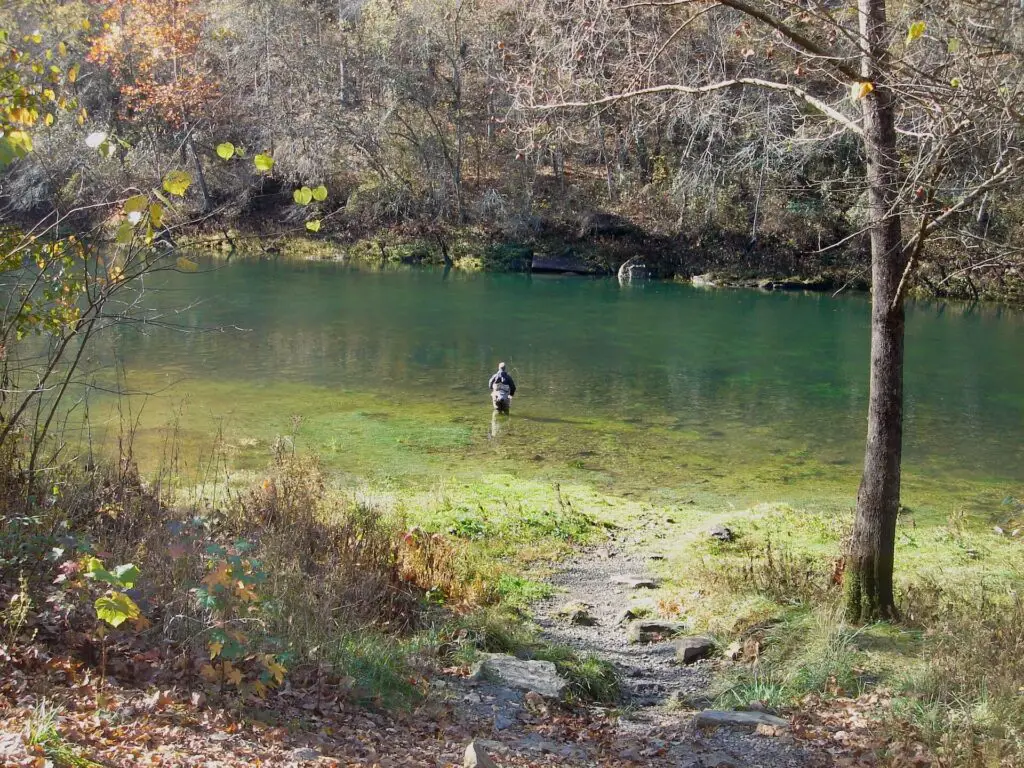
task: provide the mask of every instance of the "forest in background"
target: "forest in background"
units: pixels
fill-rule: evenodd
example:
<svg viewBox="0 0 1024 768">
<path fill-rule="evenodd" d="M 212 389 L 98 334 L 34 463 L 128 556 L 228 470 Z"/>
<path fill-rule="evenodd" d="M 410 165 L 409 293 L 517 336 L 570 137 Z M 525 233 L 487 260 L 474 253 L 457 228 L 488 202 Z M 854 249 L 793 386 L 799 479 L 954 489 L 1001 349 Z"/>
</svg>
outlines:
<svg viewBox="0 0 1024 768">
<path fill-rule="evenodd" d="M 655 276 L 688 276 L 710 272 L 745 278 L 811 277 L 825 286 L 868 283 L 864 156 L 857 136 L 832 118 L 859 112 L 858 95 L 836 81 L 833 71 L 734 7 L 565 0 L 518 3 L 501 0 L 258 0 L 61 2 L 18 0 L 0 12 L 0 22 L 82 60 L 70 89 L 79 109 L 36 131 L 36 151 L 0 174 L 3 218 L 32 223 L 57 209 L 69 222 L 99 215 L 129 190 L 156 187 L 172 168 L 188 168 L 196 180 L 187 193 L 187 234 L 169 227 L 166 236 L 225 231 L 236 246 L 249 234 L 296 234 L 347 247 L 353 257 L 441 262 L 467 255 L 476 267 L 526 269 L 532 254 L 588 264 L 608 273 L 636 255 Z M 907 228 L 913 228 L 920 209 L 948 209 L 1019 154 L 1020 24 L 1012 7 L 959 1 L 893 7 L 903 55 L 894 67 L 902 97 L 899 129 Z M 1024 205 L 1012 185 L 984 190 L 957 212 L 957 232 L 930 242 L 916 277 L 919 292 L 970 298 L 1020 296 L 1019 253 Z M 854 12 L 832 3 L 784 3 L 787 21 L 843 49 L 841 15 Z M 671 84 L 700 84 L 733 79 L 737 85 L 694 93 L 666 90 L 638 99 L 617 96 Z M 83 129 L 108 138 L 97 153 L 82 146 Z M 260 152 L 275 159 L 269 174 L 242 160 Z M 297 193 L 323 185 L 328 196 L 303 204 Z M 303 226 L 312 209 L 318 218 L 315 234 Z M 764 79 L 782 88 L 742 85 Z"/>
</svg>

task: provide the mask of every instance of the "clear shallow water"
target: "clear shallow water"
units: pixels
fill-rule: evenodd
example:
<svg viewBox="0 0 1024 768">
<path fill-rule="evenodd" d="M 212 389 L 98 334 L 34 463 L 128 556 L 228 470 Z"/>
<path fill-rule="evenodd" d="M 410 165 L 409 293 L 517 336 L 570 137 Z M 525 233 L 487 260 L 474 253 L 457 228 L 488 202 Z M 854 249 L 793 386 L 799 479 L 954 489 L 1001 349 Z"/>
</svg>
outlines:
<svg viewBox="0 0 1024 768">
<path fill-rule="evenodd" d="M 197 443 L 221 430 L 239 445 L 239 461 L 265 461 L 267 440 L 290 429 L 291 415 L 302 415 L 304 438 L 339 468 L 357 475 L 446 473 L 487 462 L 508 471 L 588 479 L 610 488 L 696 482 L 701 474 L 719 478 L 742 466 L 757 489 L 796 482 L 843 483 L 852 495 L 863 446 L 867 391 L 868 298 L 706 290 L 665 283 L 620 287 L 615 281 L 516 275 L 444 275 L 439 271 L 360 272 L 325 263 L 240 262 L 206 273 L 162 277 L 148 288 L 146 304 L 183 328 L 119 329 L 106 339 L 95 364 L 120 362 L 128 388 L 157 394 L 146 399 L 139 434 L 153 442 L 186 396 L 181 432 Z M 919 303 L 908 315 L 906 465 L 911 482 L 948 485 L 959 480 L 1013 488 L 1024 479 L 1024 315 L 1004 308 Z M 510 420 L 498 422 L 495 437 L 485 385 L 499 358 L 507 361 L 520 389 Z M 93 396 L 93 424 L 114 417 L 100 394 Z"/>
</svg>

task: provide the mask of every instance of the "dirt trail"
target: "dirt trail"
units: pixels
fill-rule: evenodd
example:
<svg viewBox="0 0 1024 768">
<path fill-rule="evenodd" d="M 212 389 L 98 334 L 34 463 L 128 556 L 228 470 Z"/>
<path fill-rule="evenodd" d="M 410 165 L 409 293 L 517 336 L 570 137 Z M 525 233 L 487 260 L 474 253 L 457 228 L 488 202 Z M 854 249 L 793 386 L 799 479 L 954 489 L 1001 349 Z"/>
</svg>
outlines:
<svg viewBox="0 0 1024 768">
<path fill-rule="evenodd" d="M 685 706 L 710 706 L 707 696 L 714 661 L 702 661 L 688 666 L 675 662 L 675 647 L 672 641 L 644 644 L 630 643 L 627 637 L 628 621 L 623 621 L 624 610 L 637 607 L 657 610 L 652 590 L 621 583 L 626 576 L 653 580 L 651 549 L 638 538 L 616 542 L 584 552 L 566 563 L 550 580 L 557 590 L 555 595 L 534 605 L 534 613 L 546 639 L 610 661 L 618 671 L 622 688 L 622 709 L 613 726 L 623 746 L 616 757 L 641 761 L 643 765 L 703 768 L 734 766 L 762 766 L 766 768 L 831 765 L 831 756 L 805 748 L 787 736 L 763 736 L 749 731 L 725 727 L 708 731 L 693 726 L 694 711 Z M 573 624 L 559 610 L 572 603 L 584 603 L 594 625 Z"/>
<path fill-rule="evenodd" d="M 657 583 L 657 577 L 652 573 L 650 556 L 630 546 L 617 548 L 613 545 L 588 551 L 569 563 L 550 580 L 557 590 L 555 596 L 535 605 L 536 619 L 548 640 L 594 654 L 614 664 L 619 673 L 624 705 L 635 707 L 648 707 L 667 704 L 674 699 L 699 700 L 711 681 L 708 664 L 701 663 L 685 666 L 675 663 L 675 648 L 671 641 L 644 644 L 630 643 L 627 638 L 628 618 L 623 616 L 627 608 L 642 613 L 657 614 L 657 607 L 651 588 L 635 588 L 621 581 L 634 577 Z M 594 621 L 593 625 L 571 623 L 558 614 L 559 610 L 574 603 L 583 604 Z"/>
</svg>

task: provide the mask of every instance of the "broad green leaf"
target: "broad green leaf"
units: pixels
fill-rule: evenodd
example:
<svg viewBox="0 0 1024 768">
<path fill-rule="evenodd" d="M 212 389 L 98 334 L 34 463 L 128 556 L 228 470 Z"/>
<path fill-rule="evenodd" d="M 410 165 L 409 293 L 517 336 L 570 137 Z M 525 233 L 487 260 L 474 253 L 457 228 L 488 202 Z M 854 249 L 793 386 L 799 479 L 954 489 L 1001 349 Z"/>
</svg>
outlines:
<svg viewBox="0 0 1024 768">
<path fill-rule="evenodd" d="M 947 43 L 947 49 L 948 53 L 953 54 L 959 52 L 961 44 L 959 38 L 950 38 Z"/>
<path fill-rule="evenodd" d="M 126 621 L 141 618 L 140 610 L 134 601 L 122 592 L 98 598 L 95 602 L 95 608 L 98 618 L 116 628 Z"/>
<path fill-rule="evenodd" d="M 915 21 L 909 25 L 909 26 L 906 38 L 907 45 L 922 36 L 926 29 L 926 23 L 923 21 Z"/>
<path fill-rule="evenodd" d="M 7 139 L 19 154 L 19 156 L 23 156 L 28 153 L 33 151 L 33 144 L 30 136 L 27 132 L 20 130 L 16 130 L 7 134 Z"/>
<path fill-rule="evenodd" d="M 954 88 L 959 88 L 961 84 L 961 82 L 960 78 L 952 78 L 950 82 L 951 87 Z"/>
<path fill-rule="evenodd" d="M 164 212 L 164 208 L 159 202 L 155 202 L 150 205 L 149 210 L 150 222 L 152 227 L 158 228 L 162 226 L 162 220 Z"/>
<path fill-rule="evenodd" d="M 254 166 L 260 171 L 266 172 L 272 170 L 274 163 L 274 158 L 266 154 L 257 154 L 254 158 Z"/>
<path fill-rule="evenodd" d="M 128 220 L 123 222 L 119 227 L 116 233 L 115 240 L 117 244 L 124 245 L 129 244 L 133 241 L 134 234 L 132 221 Z"/>
<path fill-rule="evenodd" d="M 163 179 L 163 187 L 168 193 L 178 196 L 183 196 L 193 180 L 188 172 L 180 170 L 171 171 L 171 172 Z"/>
<path fill-rule="evenodd" d="M 86 558 L 84 565 L 85 576 L 106 583 L 112 586 L 119 586 L 120 583 L 116 576 L 107 571 L 99 559 L 91 556 Z"/>
<path fill-rule="evenodd" d="M 114 575 L 118 580 L 121 586 L 126 589 L 131 589 L 135 584 L 140 574 L 139 570 L 133 563 L 127 563 L 116 567 L 113 572 Z"/>
<path fill-rule="evenodd" d="M 26 133 L 21 141 L 15 134 L 22 134 L 22 132 L 13 132 L 7 136 L 0 135 L 0 168 L 1 168 L 24 156 L 33 148 L 31 142 Z"/>
<path fill-rule="evenodd" d="M 306 229 L 312 232 L 317 232 L 321 229 L 321 224 L 320 220 L 310 220 L 305 223 Z"/>
<path fill-rule="evenodd" d="M 296 203 L 300 205 L 307 205 L 312 201 L 313 197 L 312 190 L 308 187 L 304 186 L 293 191 L 293 198 Z"/>
<path fill-rule="evenodd" d="M 324 185 L 320 185 L 312 190 L 312 196 L 313 200 L 320 202 L 325 200 L 328 195 L 328 190 Z"/>
<path fill-rule="evenodd" d="M 216 152 L 218 156 L 225 160 L 229 160 L 235 155 L 235 148 L 233 144 L 229 142 L 220 143 L 216 148 Z"/>
<path fill-rule="evenodd" d="M 194 272 L 198 269 L 198 265 L 194 262 L 185 257 L 177 257 L 176 264 L 181 271 L 190 272 Z"/>
<path fill-rule="evenodd" d="M 127 200 L 124 205 L 125 213 L 141 213 L 145 212 L 149 204 L 148 198 L 144 195 L 140 194 L 132 197 Z"/>
</svg>

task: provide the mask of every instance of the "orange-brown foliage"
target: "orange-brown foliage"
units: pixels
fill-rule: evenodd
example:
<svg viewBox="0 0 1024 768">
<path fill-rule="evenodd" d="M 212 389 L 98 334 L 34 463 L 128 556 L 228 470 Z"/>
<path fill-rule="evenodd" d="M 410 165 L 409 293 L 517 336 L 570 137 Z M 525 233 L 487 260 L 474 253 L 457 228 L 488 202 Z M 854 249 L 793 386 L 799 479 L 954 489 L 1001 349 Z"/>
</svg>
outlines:
<svg viewBox="0 0 1024 768">
<path fill-rule="evenodd" d="M 126 115 L 150 114 L 177 128 L 189 122 L 195 111 L 217 95 L 218 85 L 204 65 L 199 47 L 200 36 L 205 17 L 193 8 L 193 0 L 109 0 L 102 15 L 102 31 L 92 42 L 88 57 L 90 61 L 110 68 L 118 82 L 123 99 L 121 110 Z"/>
</svg>

